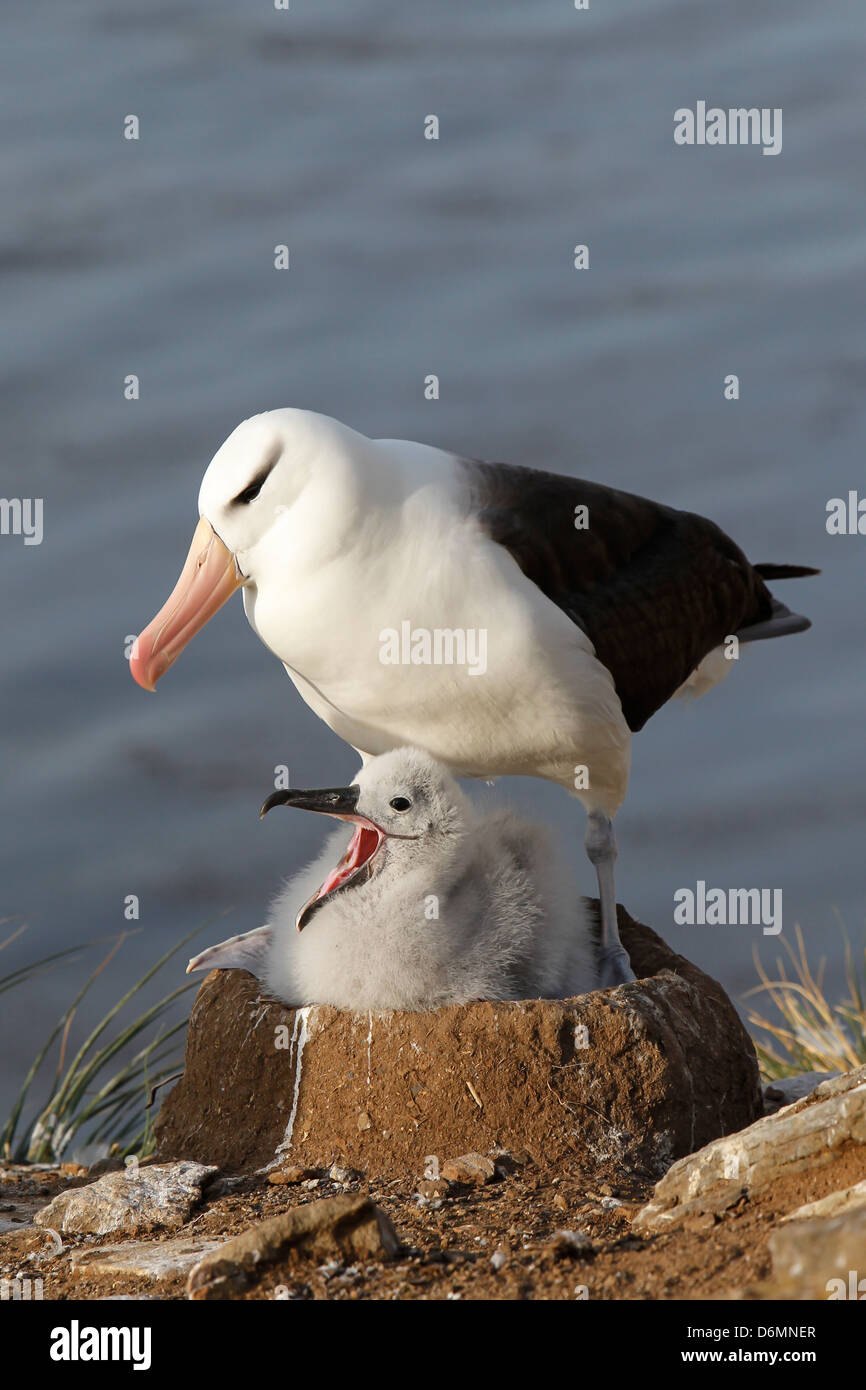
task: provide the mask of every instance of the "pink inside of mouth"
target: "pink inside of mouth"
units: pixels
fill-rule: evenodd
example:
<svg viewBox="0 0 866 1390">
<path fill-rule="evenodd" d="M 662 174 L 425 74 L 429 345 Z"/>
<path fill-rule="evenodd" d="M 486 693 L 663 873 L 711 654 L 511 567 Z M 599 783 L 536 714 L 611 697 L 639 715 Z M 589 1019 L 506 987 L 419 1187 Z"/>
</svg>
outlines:
<svg viewBox="0 0 866 1390">
<path fill-rule="evenodd" d="M 328 876 L 317 892 L 314 901 L 318 901 L 342 886 L 373 857 L 379 846 L 383 837 L 378 828 L 366 821 L 359 821 L 345 854 L 340 862 Z"/>
</svg>

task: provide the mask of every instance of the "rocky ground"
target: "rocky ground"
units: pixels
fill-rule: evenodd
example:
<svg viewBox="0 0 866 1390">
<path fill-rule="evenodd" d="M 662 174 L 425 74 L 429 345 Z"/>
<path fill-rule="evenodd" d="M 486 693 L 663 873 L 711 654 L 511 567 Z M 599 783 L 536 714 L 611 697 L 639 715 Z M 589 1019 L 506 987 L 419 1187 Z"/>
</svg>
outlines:
<svg viewBox="0 0 866 1390">
<path fill-rule="evenodd" d="M 576 1162 L 547 1163 L 526 1153 L 481 1155 L 442 1165 L 442 1177 L 408 1182 L 334 1168 L 314 1171 L 292 1166 L 231 1178 L 193 1163 L 151 1161 L 131 1170 L 32 1169 L 8 1165 L 0 1170 L 0 1276 L 41 1279 L 44 1299 L 148 1298 L 323 1299 L 610 1299 L 827 1298 L 827 1280 L 866 1267 L 866 1072 L 865 1068 L 822 1084 L 806 1098 L 676 1164 L 656 1186 L 608 1167 L 589 1182 Z"/>
<path fill-rule="evenodd" d="M 866 1067 L 833 1077 L 800 1077 L 761 1092 L 753 1043 L 721 987 L 620 910 L 620 928 L 640 980 L 573 1000 L 479 1003 L 422 1014 L 353 1015 L 326 1008 L 293 1010 L 262 998 L 251 975 L 213 971 L 199 991 L 190 1019 L 184 1076 L 165 1099 L 156 1124 L 157 1152 L 148 1160 L 42 1168 L 0 1164 L 0 1298 L 87 1299 L 730 1299 L 866 1297 Z"/>
</svg>

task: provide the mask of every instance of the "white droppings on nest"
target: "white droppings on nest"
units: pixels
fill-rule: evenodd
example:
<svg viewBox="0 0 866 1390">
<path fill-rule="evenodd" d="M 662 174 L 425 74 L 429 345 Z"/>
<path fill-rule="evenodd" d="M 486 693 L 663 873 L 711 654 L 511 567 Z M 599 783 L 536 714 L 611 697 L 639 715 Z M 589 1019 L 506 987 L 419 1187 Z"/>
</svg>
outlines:
<svg viewBox="0 0 866 1390">
<path fill-rule="evenodd" d="M 249 1041 L 250 1036 L 255 1033 L 263 1019 L 267 1016 L 269 1008 L 268 1004 L 261 1000 L 257 1009 L 251 1010 L 248 1016 L 250 1020 L 250 1025 L 244 1040 L 244 1044 Z"/>
<path fill-rule="evenodd" d="M 290 1047 L 290 1067 L 294 1064 L 294 1082 L 292 1108 L 284 1136 L 276 1151 L 275 1161 L 291 1147 L 293 1131 L 298 1105 L 302 1071 L 303 1051 L 309 1035 L 308 1028 L 308 1020 L 313 1006 L 305 1006 L 296 1012 Z"/>
</svg>

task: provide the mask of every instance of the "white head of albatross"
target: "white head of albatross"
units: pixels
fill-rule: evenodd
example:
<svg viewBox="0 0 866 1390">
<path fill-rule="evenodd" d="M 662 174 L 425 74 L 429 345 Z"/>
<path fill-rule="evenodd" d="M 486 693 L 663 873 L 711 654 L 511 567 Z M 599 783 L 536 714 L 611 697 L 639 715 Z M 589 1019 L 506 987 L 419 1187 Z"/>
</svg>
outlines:
<svg viewBox="0 0 866 1390">
<path fill-rule="evenodd" d="M 627 791 L 631 734 L 673 695 L 704 692 L 732 668 L 720 651 L 732 634 L 744 642 L 802 631 L 810 624 L 773 598 L 764 581 L 816 572 L 800 566 L 755 564 L 710 520 L 599 484 L 522 467 L 471 460 L 408 441 L 369 440 L 335 421 L 303 411 L 279 410 L 248 419 L 234 431 L 207 468 L 199 496 L 200 522 L 183 573 L 170 600 L 139 637 L 130 662 L 133 678 L 150 690 L 194 634 L 236 588 L 243 587 L 246 616 L 315 712 L 366 758 L 406 744 L 422 747 L 460 776 L 533 775 L 557 782 L 582 801 L 589 815 L 586 848 L 597 871 L 602 915 L 604 984 L 632 978 L 616 925 L 613 867 L 616 851 L 612 820 Z M 484 663 L 469 659 L 483 647 Z"/>
<path fill-rule="evenodd" d="M 273 793 L 264 804 L 262 814 L 278 804 L 324 814 L 353 824 L 348 847 L 344 830 L 331 837 L 321 858 L 290 882 L 273 905 L 267 925 L 207 949 L 191 961 L 187 971 L 242 967 L 261 979 L 272 995 L 291 1005 L 326 1003 L 351 1010 L 428 1009 L 475 1000 L 573 996 L 597 987 L 598 977 L 585 911 L 572 876 L 554 854 L 542 830 L 506 809 L 482 810 L 474 807 L 445 769 L 420 750 L 405 747 L 367 762 L 350 787 Z"/>
<path fill-rule="evenodd" d="M 271 606 L 277 618 L 300 580 L 332 559 L 363 505 L 359 460 L 368 441 L 334 420 L 309 412 L 287 409 L 253 417 L 237 427 L 215 454 L 202 480 L 199 493 L 199 521 L 180 577 L 169 599 L 134 644 L 130 664 L 135 681 L 150 691 L 201 627 L 238 588 L 243 588 L 246 612 L 255 628 L 253 613 L 264 604 Z"/>
</svg>

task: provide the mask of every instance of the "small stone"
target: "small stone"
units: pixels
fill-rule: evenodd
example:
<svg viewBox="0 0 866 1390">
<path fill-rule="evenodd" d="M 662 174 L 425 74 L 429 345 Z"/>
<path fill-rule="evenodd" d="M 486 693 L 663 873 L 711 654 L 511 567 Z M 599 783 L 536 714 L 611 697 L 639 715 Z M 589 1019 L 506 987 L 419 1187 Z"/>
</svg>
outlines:
<svg viewBox="0 0 866 1390">
<path fill-rule="evenodd" d="M 316 1190 L 320 1184 L 321 1179 L 317 1177 L 313 1177 L 303 1181 L 301 1185 L 305 1190 Z"/>
<path fill-rule="evenodd" d="M 345 1185 L 356 1180 L 361 1175 L 355 1170 L 346 1168 L 335 1162 L 329 1168 L 327 1176 L 333 1182 Z"/>
<path fill-rule="evenodd" d="M 272 1171 L 268 1174 L 268 1182 L 273 1185 L 297 1185 L 313 1174 L 315 1170 L 298 1165 L 291 1165 L 284 1168 L 280 1168 Z"/>
<path fill-rule="evenodd" d="M 195 1300 L 232 1298 L 245 1289 L 258 1271 L 279 1259 L 312 1258 L 327 1263 L 361 1259 L 383 1261 L 393 1258 L 400 1248 L 400 1240 L 389 1218 L 366 1196 L 344 1194 L 311 1202 L 253 1226 L 204 1257 L 190 1272 L 187 1284 L 188 1298 Z"/>
<path fill-rule="evenodd" d="M 555 1258 L 584 1258 L 592 1254 L 594 1249 L 591 1239 L 585 1232 L 561 1229 L 554 1232 L 546 1247 L 549 1252 L 553 1254 Z"/>
<path fill-rule="evenodd" d="M 453 1159 L 446 1160 L 441 1169 L 441 1176 L 448 1182 L 474 1186 L 480 1186 L 492 1181 L 496 1175 L 494 1162 L 486 1156 L 476 1153 L 468 1153 Z"/>
<path fill-rule="evenodd" d="M 505 1251 L 498 1249 L 490 1256 L 490 1263 L 495 1273 L 498 1272 L 507 1264 L 508 1256 Z"/>
<path fill-rule="evenodd" d="M 568 1206 L 565 1198 L 561 1193 L 557 1193 L 553 1200 L 552 1206 L 562 1212 L 566 1211 Z"/>
<path fill-rule="evenodd" d="M 418 1194 L 429 1200 L 431 1199 L 442 1198 L 448 1195 L 449 1187 L 448 1182 L 441 1178 L 434 1180 L 425 1179 L 419 1182 L 417 1189 Z"/>
<path fill-rule="evenodd" d="M 621 1200 L 613 1196 L 604 1196 L 601 1201 L 601 1205 L 602 1209 L 608 1211 L 613 1210 L 621 1206 L 622 1204 Z"/>
<path fill-rule="evenodd" d="M 517 1173 L 530 1162 L 529 1156 L 525 1152 L 516 1154 L 503 1150 L 491 1154 L 497 1177 L 504 1178 L 511 1176 Z"/>
<path fill-rule="evenodd" d="M 216 1167 L 185 1160 L 173 1163 L 159 1164 L 108 1173 L 88 1185 L 62 1192 L 34 1216 L 34 1223 L 62 1232 L 103 1235 L 118 1231 L 129 1234 L 180 1228 L 202 1199 L 202 1188 L 208 1178 L 217 1171 Z"/>
<path fill-rule="evenodd" d="M 417 1206 L 423 1209 L 429 1209 L 432 1211 L 439 1211 L 444 1205 L 444 1200 L 440 1197 L 429 1198 L 420 1192 L 415 1195 L 414 1200 Z"/>
<path fill-rule="evenodd" d="M 360 1133 L 361 1132 L 371 1129 L 372 1125 L 372 1121 L 369 1115 L 366 1111 L 361 1111 L 357 1117 L 357 1127 Z"/>
</svg>

